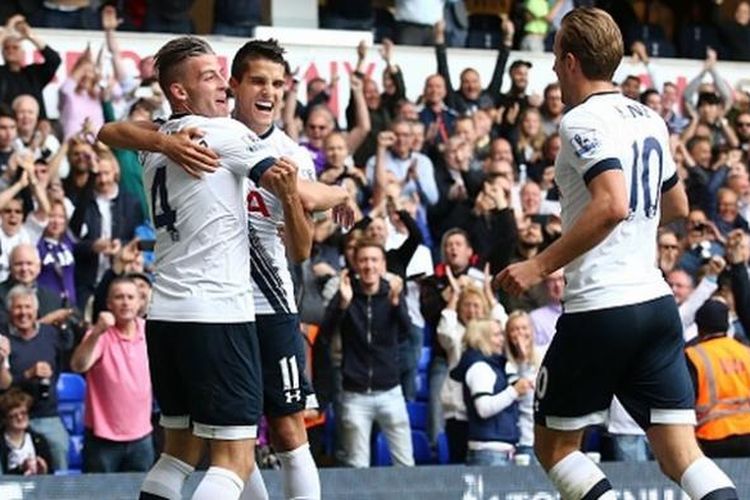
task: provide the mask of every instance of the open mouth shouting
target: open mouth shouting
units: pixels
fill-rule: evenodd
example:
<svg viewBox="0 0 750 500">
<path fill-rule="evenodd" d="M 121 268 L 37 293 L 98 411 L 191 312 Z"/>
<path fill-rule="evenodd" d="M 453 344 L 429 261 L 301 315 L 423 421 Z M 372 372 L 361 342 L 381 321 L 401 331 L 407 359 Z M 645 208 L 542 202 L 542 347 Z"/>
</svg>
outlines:
<svg viewBox="0 0 750 500">
<path fill-rule="evenodd" d="M 272 102 L 270 101 L 262 100 L 264 101 L 256 101 L 255 104 L 256 109 L 263 112 L 272 112 L 274 107 Z"/>
</svg>

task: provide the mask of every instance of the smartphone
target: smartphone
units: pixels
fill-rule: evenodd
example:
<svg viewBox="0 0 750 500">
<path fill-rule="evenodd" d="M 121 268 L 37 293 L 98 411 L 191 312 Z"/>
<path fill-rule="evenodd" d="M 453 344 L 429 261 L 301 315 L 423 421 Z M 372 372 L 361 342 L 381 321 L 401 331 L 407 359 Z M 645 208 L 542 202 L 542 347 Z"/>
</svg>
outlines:
<svg viewBox="0 0 750 500">
<path fill-rule="evenodd" d="M 151 239 L 147 239 L 149 240 L 139 240 L 137 246 L 138 250 L 143 251 L 153 251 L 155 246 L 155 240 Z"/>
</svg>

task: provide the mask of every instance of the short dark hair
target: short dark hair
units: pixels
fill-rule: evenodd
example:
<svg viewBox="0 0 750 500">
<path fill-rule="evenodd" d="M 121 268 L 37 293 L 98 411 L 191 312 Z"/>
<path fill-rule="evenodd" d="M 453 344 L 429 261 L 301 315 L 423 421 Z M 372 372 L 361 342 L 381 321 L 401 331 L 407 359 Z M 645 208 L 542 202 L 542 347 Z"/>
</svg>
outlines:
<svg viewBox="0 0 750 500">
<path fill-rule="evenodd" d="M 231 68 L 231 76 L 239 81 L 247 68 L 249 62 L 254 60 L 263 59 L 271 61 L 282 65 L 285 69 L 285 74 L 288 65 L 284 57 L 285 49 L 279 45 L 277 40 L 272 38 L 267 40 L 251 40 L 241 47 L 235 55 Z"/>
<path fill-rule="evenodd" d="M 647 89 L 641 93 L 639 99 L 641 103 L 645 105 L 647 101 L 650 96 L 656 94 L 656 95 L 660 95 L 660 94 L 656 89 L 650 88 L 648 89 Z"/>
<path fill-rule="evenodd" d="M 107 289 L 107 299 L 109 300 L 110 295 L 115 286 L 125 284 L 129 284 L 137 287 L 135 280 L 130 276 L 126 275 L 122 275 L 115 278 L 111 281 Z"/>
<path fill-rule="evenodd" d="M 206 41 L 196 36 L 183 36 L 171 40 L 161 47 L 154 57 L 154 66 L 158 76 L 158 81 L 161 88 L 167 98 L 170 98 L 169 86 L 177 80 L 180 75 L 182 63 L 189 58 L 205 55 L 213 55 L 214 51 Z"/>
<path fill-rule="evenodd" d="M 362 236 L 362 237 L 357 239 L 356 243 L 355 254 L 356 257 L 363 248 L 376 248 L 380 250 L 385 261 L 386 257 L 386 252 L 384 246 L 374 239 Z"/>
<path fill-rule="evenodd" d="M 8 118 L 12 119 L 15 123 L 16 119 L 16 116 L 12 109 L 6 104 L 4 103 L 0 103 L 0 118 Z"/>
</svg>

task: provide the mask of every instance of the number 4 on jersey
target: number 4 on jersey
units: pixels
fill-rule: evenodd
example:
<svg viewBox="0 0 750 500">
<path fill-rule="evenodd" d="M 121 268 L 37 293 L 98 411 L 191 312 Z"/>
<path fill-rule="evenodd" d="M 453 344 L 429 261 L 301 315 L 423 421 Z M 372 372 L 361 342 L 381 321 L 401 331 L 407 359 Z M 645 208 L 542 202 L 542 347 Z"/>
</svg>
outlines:
<svg viewBox="0 0 750 500">
<path fill-rule="evenodd" d="M 170 234 L 173 241 L 179 241 L 179 233 L 175 226 L 176 218 L 176 211 L 171 208 L 169 204 L 166 181 L 166 166 L 161 166 L 156 169 L 151 188 L 151 204 L 153 221 L 156 229 L 166 227 Z M 157 207 L 157 197 L 158 199 L 158 210 Z"/>
</svg>

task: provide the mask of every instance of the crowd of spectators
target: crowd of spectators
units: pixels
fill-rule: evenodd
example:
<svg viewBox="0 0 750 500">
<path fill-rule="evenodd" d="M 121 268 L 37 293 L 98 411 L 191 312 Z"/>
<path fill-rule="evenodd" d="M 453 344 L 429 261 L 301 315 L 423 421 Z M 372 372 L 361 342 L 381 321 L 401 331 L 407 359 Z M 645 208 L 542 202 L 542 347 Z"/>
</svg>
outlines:
<svg viewBox="0 0 750 500">
<path fill-rule="evenodd" d="M 422 97 L 410 102 L 398 62 L 398 45 L 384 38 L 380 53 L 385 69 L 378 79 L 362 73 L 369 50 L 357 46 L 345 127 L 329 107 L 332 83 L 319 78 L 300 83 L 289 70 L 284 101 L 275 124 L 310 151 L 320 181 L 347 187 L 356 222 L 352 228 L 339 227 L 331 213 L 315 213 L 312 258 L 296 268 L 304 332 L 311 343 L 310 375 L 322 401 L 335 409 L 308 413 L 311 429 L 333 418 L 337 462 L 361 468 L 370 465 L 370 433 L 375 421 L 387 437 L 395 464 L 414 465 L 406 403 L 418 397 L 415 382 L 423 346 L 428 346 L 428 434 L 433 445 L 445 434 L 452 463 L 505 464 L 515 455 L 531 455 L 534 379 L 562 308 L 562 269 L 519 298 L 497 291 L 492 278 L 507 265 L 533 256 L 558 238 L 562 230 L 553 165 L 561 144 L 557 129 L 564 111 L 559 85 L 547 81 L 543 96 L 529 94 L 529 63 L 519 59 L 507 65 L 511 48 L 542 49 L 556 19 L 576 2 L 520 2 L 530 15 L 520 22 L 512 15 L 481 20 L 465 1 L 469 14 L 467 44 L 497 50 L 496 66 L 486 87 L 475 68 L 462 68 L 458 84 L 452 83 L 446 47 L 457 34 L 442 6 L 424 24 L 399 17 L 399 9 L 429 2 L 396 2 L 396 40 L 434 45 L 435 70 L 426 69 Z M 67 468 L 68 437 L 57 413 L 56 383 L 63 370 L 87 374 L 85 471 L 147 470 L 153 458 L 150 388 L 143 331 L 151 280 L 150 217 L 136 152 L 110 149 L 95 139 L 98 128 L 107 120 L 151 120 L 169 113 L 154 79 L 152 59 L 145 57 L 136 76 L 124 71 L 116 34 L 133 5 L 119 13 L 110 5 L 93 15 L 89 1 L 74 9 L 54 10 L 47 1 L 42 12 L 9 16 L 2 34 L 3 63 L 0 74 L 0 388 L 9 389 L 0 399 L 4 435 L 0 460 L 5 472 L 42 473 Z M 701 341 L 695 314 L 708 299 L 727 305 L 727 335 L 745 344 L 750 333 L 750 227 L 750 98 L 722 79 L 718 59 L 732 44 L 696 52 L 695 77 L 680 97 L 674 83 L 659 80 L 655 46 L 666 56 L 667 36 L 661 41 L 632 37 L 634 54 L 646 65 L 658 87 L 646 88 L 637 76 L 618 82 L 623 93 L 664 118 L 672 136 L 672 153 L 692 206 L 688 220 L 662 229 L 657 240 L 658 265 L 675 294 L 689 345 Z M 111 58 L 96 57 L 87 47 L 60 88 L 59 120 L 48 120 L 42 94 L 61 62 L 59 54 L 35 34 L 33 21 L 71 23 L 74 12 L 81 26 L 103 28 Z M 612 411 L 620 419 L 608 432 L 614 457 L 631 460 L 648 455 L 629 453 L 622 444 L 633 437 L 645 446 L 645 437 L 624 412 Z M 327 1 L 325 23 L 350 28 L 356 2 Z M 190 32 L 179 17 L 154 19 L 149 5 L 142 13 L 143 26 Z M 21 41 L 28 40 L 41 52 L 40 62 L 23 66 Z M 360 26 L 382 28 L 383 11 L 377 8 Z M 632 2 L 652 5 L 645 12 L 671 13 L 667 2 Z M 742 35 L 741 11 L 747 4 L 741 1 L 732 34 Z M 723 25 L 708 24 L 722 40 Z M 638 30 L 651 25 L 636 15 Z M 454 17 L 459 1 L 445 7 Z M 236 2 L 216 2 L 228 10 Z M 297 97 L 305 84 L 304 105 Z M 324 447 L 315 447 L 322 464 Z M 507 77 L 510 90 L 500 92 Z"/>
</svg>

